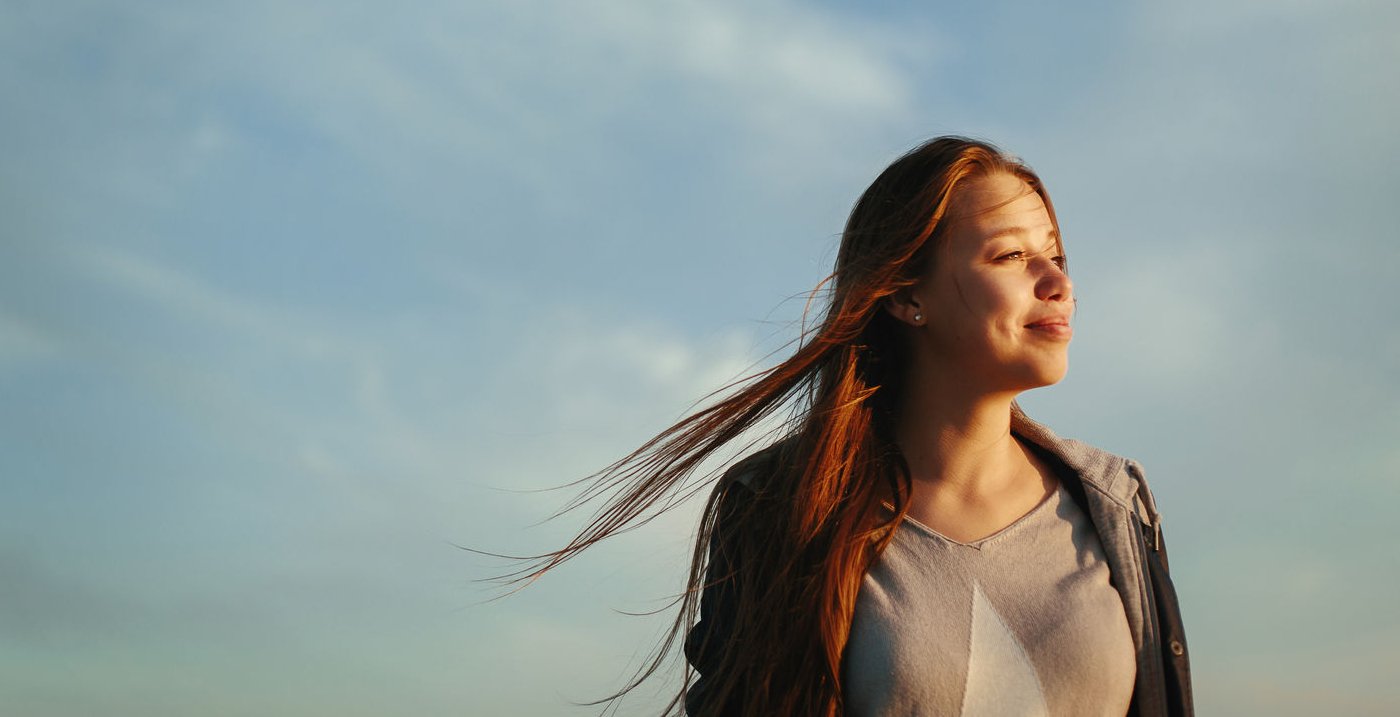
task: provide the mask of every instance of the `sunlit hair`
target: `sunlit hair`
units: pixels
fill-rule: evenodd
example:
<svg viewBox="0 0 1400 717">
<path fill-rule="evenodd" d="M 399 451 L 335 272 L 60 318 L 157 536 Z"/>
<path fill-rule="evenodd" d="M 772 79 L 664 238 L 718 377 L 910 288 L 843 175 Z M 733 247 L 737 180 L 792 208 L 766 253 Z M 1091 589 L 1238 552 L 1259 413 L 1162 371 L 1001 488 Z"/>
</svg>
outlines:
<svg viewBox="0 0 1400 717">
<path fill-rule="evenodd" d="M 841 662 L 862 577 L 906 515 L 911 487 L 908 470 L 893 440 L 893 423 L 905 371 L 904 326 L 882 308 L 885 299 L 928 274 L 947 231 L 950 207 L 958 187 L 970 178 L 1004 172 L 1020 178 L 1041 197 L 1058 233 L 1053 207 L 1038 177 L 1026 166 L 987 143 L 960 137 L 938 137 L 914 149 L 884 170 L 856 203 L 847 223 L 833 273 L 818 287 L 828 292 L 824 318 L 801 336 L 793 356 L 716 394 L 724 397 L 682 419 L 630 454 L 584 481 L 586 488 L 566 510 L 597 499 L 604 502 L 584 528 L 565 547 L 530 559 L 507 580 L 526 584 L 602 540 L 647 521 L 714 481 L 714 474 L 696 475 L 708 458 L 752 432 L 764 419 L 787 416 L 775 441 L 720 477 L 706 502 L 679 615 L 665 640 L 619 697 L 656 672 L 697 617 L 700 597 L 708 582 L 733 581 L 736 612 L 724 632 L 703 648 L 719 657 L 706 674 L 707 706 L 758 715 L 834 715 L 842 712 Z M 687 669 L 685 685 L 666 710 L 678 710 L 694 673 Z M 729 570 L 709 570 L 712 545 Z M 895 506 L 892 514 L 881 509 L 883 500 Z"/>
</svg>

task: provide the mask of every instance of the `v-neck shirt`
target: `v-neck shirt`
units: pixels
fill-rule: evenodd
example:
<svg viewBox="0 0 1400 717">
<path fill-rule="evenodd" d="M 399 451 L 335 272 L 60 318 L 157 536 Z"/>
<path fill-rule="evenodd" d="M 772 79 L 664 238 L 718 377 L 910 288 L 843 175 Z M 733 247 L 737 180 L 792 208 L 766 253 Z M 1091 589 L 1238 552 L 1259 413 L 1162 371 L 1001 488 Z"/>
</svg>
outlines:
<svg viewBox="0 0 1400 717">
<path fill-rule="evenodd" d="M 914 520 L 905 518 L 880 558 L 864 577 L 842 663 L 846 713 L 862 717 L 880 715 L 1110 715 L 1122 717 L 1131 701 L 1136 673 L 1135 650 L 1121 599 L 1110 581 L 1109 567 L 1093 524 L 1062 484 L 1035 508 L 1003 529 L 974 542 L 957 542 Z"/>
</svg>

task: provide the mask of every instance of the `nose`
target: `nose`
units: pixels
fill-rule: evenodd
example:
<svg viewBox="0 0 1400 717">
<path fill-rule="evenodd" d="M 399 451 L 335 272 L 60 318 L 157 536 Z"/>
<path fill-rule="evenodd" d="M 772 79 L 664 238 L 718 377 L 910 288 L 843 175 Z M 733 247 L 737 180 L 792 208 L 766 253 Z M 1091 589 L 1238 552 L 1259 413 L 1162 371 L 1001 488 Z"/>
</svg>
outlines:
<svg viewBox="0 0 1400 717">
<path fill-rule="evenodd" d="M 1067 302 L 1073 301 L 1073 283 L 1065 272 L 1059 265 L 1047 261 L 1046 266 L 1036 284 L 1036 297 L 1044 301 Z"/>
</svg>

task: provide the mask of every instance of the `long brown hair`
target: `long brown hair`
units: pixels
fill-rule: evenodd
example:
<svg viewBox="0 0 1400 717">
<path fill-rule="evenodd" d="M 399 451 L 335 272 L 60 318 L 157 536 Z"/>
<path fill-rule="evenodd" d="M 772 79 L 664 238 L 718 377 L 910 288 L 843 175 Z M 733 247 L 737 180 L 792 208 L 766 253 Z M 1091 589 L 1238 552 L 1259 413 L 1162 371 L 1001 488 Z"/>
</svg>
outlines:
<svg viewBox="0 0 1400 717">
<path fill-rule="evenodd" d="M 787 415 L 780 440 L 723 475 L 706 504 L 679 613 L 667 638 L 620 696 L 656 672 L 699 613 L 700 596 L 708 584 L 729 583 L 734 607 L 724 631 L 703 648 L 715 656 L 706 674 L 706 711 L 737 708 L 744 714 L 836 715 L 842 712 L 841 662 L 862 577 L 907 513 L 911 480 L 892 436 L 905 364 L 902 327 L 882 306 L 883 300 L 927 274 L 948 225 L 948 211 L 956 187 L 968 178 L 1002 171 L 1023 179 L 1044 201 L 1053 223 L 1056 215 L 1039 179 L 1028 167 L 987 143 L 960 137 L 939 137 L 913 149 L 884 170 L 858 200 L 847 222 L 833 273 L 823 283 L 830 298 L 822 321 L 801 337 L 791 358 L 734 384 L 722 398 L 680 420 L 629 455 L 584 480 L 586 487 L 565 511 L 607 496 L 585 527 L 563 548 L 528 559 L 521 569 L 505 577 L 508 582 L 526 584 L 603 539 L 645 522 L 708 485 L 715 474 L 695 475 L 705 461 L 771 417 Z M 682 691 L 667 707 L 668 713 L 679 706 L 694 674 L 688 669 Z M 712 547 L 724 553 L 723 570 L 711 569 Z M 894 513 L 882 510 L 882 501 L 892 502 Z"/>
</svg>

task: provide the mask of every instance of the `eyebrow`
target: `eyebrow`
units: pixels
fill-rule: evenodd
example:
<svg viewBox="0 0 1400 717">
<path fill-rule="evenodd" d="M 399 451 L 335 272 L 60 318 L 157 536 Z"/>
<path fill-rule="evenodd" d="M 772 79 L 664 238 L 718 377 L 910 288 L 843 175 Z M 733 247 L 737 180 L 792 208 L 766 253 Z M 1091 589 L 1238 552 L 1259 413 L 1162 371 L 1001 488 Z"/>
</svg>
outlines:
<svg viewBox="0 0 1400 717">
<path fill-rule="evenodd" d="M 1009 228 L 997 232 L 987 237 L 983 243 L 988 243 L 992 241 L 1008 237 L 1020 237 L 1034 233 L 1022 228 Z M 1052 227 L 1046 235 L 1057 243 L 1060 243 L 1061 237 L 1058 229 Z"/>
</svg>

